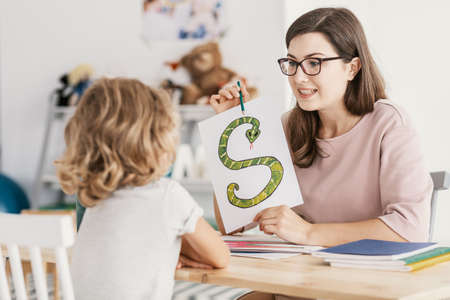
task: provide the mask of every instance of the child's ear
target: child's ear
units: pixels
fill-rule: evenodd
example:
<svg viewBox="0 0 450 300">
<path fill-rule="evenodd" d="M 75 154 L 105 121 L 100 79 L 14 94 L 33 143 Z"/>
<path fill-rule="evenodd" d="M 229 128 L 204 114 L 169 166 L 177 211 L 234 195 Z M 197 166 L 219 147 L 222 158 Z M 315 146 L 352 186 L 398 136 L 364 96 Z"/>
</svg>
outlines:
<svg viewBox="0 0 450 300">
<path fill-rule="evenodd" d="M 356 75 L 357 75 L 361 68 L 361 62 L 359 58 L 360 57 L 355 57 L 348 63 L 349 69 L 348 74 L 348 78 L 346 78 L 350 81 L 352 81 Z"/>
</svg>

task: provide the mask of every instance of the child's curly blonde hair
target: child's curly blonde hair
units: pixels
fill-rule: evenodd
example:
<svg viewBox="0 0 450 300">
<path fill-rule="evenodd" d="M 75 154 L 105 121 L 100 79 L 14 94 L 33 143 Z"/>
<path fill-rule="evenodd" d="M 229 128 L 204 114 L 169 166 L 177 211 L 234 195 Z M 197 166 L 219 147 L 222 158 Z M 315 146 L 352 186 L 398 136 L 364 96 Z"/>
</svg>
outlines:
<svg viewBox="0 0 450 300">
<path fill-rule="evenodd" d="M 73 116 L 68 123 L 65 129 L 65 140 L 67 148 L 61 159 L 55 162 L 58 177 L 63 190 L 69 194 L 77 193 L 80 201 L 83 205 L 89 207 L 93 206 L 119 188 L 127 186 L 141 186 L 159 178 L 165 174 L 175 157 L 178 140 L 178 129 L 179 119 L 169 98 L 165 92 L 153 89 L 136 80 L 122 78 L 110 79 L 104 78 L 98 80 L 86 90 Z"/>
</svg>

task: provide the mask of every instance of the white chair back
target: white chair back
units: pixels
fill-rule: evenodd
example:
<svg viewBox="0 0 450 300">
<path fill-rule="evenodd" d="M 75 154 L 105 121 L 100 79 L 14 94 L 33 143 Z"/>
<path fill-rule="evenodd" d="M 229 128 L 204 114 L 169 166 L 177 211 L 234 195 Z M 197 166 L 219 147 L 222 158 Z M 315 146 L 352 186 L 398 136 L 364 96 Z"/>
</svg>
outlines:
<svg viewBox="0 0 450 300">
<path fill-rule="evenodd" d="M 429 230 L 429 242 L 433 241 L 434 228 L 435 224 L 436 215 L 437 201 L 437 197 L 438 191 L 443 190 L 448 190 L 450 186 L 450 173 L 445 171 L 441 171 L 437 172 L 433 172 L 430 174 L 432 178 L 434 187 L 433 189 L 431 203 L 431 212 Z"/>
<path fill-rule="evenodd" d="M 0 213 L 0 299 L 5 300 L 10 300 L 11 297 L 5 270 L 5 258 L 1 250 L 1 246 L 6 246 L 7 250 L 7 255 L 11 268 L 12 278 L 17 300 L 26 300 L 27 296 L 24 279 L 19 250 L 23 253 L 28 249 L 31 262 L 33 276 L 38 300 L 48 300 L 48 295 L 46 279 L 43 269 L 43 264 L 41 254 L 41 249 L 47 249 L 44 251 L 54 251 L 56 259 L 57 269 L 61 286 L 61 290 L 64 300 L 73 300 L 74 296 L 67 254 L 67 248 L 73 245 L 74 240 L 73 222 L 71 216 L 41 215 L 32 215 L 10 214 Z"/>
</svg>

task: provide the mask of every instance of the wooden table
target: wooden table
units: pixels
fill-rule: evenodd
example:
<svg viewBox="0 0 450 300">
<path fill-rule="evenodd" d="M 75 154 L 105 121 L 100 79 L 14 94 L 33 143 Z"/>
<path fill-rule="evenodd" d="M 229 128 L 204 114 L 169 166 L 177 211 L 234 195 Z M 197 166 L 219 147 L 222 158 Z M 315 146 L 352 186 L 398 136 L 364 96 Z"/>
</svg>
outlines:
<svg viewBox="0 0 450 300">
<path fill-rule="evenodd" d="M 443 263 L 417 272 L 394 272 L 339 268 L 327 266 L 321 259 L 308 255 L 300 255 L 276 261 L 241 257 L 232 257 L 228 268 L 221 270 L 204 270 L 184 268 L 176 271 L 175 279 L 195 282 L 229 286 L 243 288 L 248 288 L 259 291 L 293 296 L 313 298 L 340 299 L 439 299 L 450 298 L 450 262 Z"/>
<path fill-rule="evenodd" d="M 285 295 L 314 298 L 339 299 L 400 299 L 404 300 L 415 299 L 441 299 L 450 298 L 450 261 L 416 272 L 395 272 L 337 268 L 326 265 L 321 259 L 307 255 L 300 255 L 279 260 L 269 260 L 239 257 L 231 257 L 229 266 L 225 269 L 208 270 L 187 268 L 177 270 L 174 279 L 195 282 L 229 286 Z M 49 263 L 55 263 L 55 258 L 52 252 L 43 250 L 42 253 L 43 261 Z M 28 259 L 28 251 L 21 250 L 21 258 L 24 260 Z M 6 255 L 5 248 L 2 253 Z"/>
</svg>

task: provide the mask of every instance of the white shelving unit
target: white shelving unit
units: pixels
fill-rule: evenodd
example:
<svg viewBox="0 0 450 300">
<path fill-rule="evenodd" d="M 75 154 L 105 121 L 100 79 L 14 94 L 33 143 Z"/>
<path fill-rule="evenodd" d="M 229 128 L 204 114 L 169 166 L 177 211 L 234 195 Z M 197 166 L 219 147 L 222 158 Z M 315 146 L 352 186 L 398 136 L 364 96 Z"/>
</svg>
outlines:
<svg viewBox="0 0 450 300">
<path fill-rule="evenodd" d="M 215 113 L 213 109 L 208 105 L 177 105 L 180 114 L 183 121 L 184 122 L 194 121 L 195 122 L 201 121 L 205 119 L 214 115 Z"/>
<path fill-rule="evenodd" d="M 38 164 L 37 172 L 33 186 L 33 191 L 31 203 L 32 208 L 36 209 L 42 206 L 42 197 L 45 190 L 50 188 L 59 192 L 59 202 L 63 202 L 66 198 L 59 185 L 53 168 L 51 166 L 51 160 L 56 158 L 49 153 L 57 146 L 62 147 L 61 143 L 65 143 L 63 139 L 59 141 L 59 144 L 55 144 L 56 142 L 54 137 L 52 137 L 54 127 L 64 125 L 65 121 L 69 117 L 74 113 L 76 107 L 60 107 L 56 106 L 57 99 L 54 93 L 50 96 L 47 112 L 47 117 L 44 138 L 41 149 L 40 158 Z"/>
<path fill-rule="evenodd" d="M 192 144 L 192 140 L 197 127 L 198 122 L 213 116 L 215 113 L 213 109 L 208 105 L 179 105 L 178 110 L 180 114 L 184 128 L 182 130 L 182 134 L 184 133 L 185 140 Z M 204 179 L 199 179 L 193 178 L 191 179 L 183 179 L 178 181 L 189 191 L 194 194 L 204 194 L 208 193 L 211 194 L 213 193 L 213 189 L 211 181 Z"/>
<path fill-rule="evenodd" d="M 65 123 L 75 111 L 77 107 L 60 107 L 56 106 L 56 98 L 51 98 L 47 114 L 47 120 L 45 133 L 37 172 L 33 189 L 33 195 L 32 208 L 39 208 L 41 204 L 41 195 L 45 189 L 53 189 L 61 192 L 60 201 L 65 201 L 65 197 L 61 190 L 57 177 L 53 169 L 48 168 L 52 159 L 49 155 L 53 143 L 64 143 L 64 140 L 56 141 L 52 140 L 52 130 L 58 122 L 64 127 Z M 181 105 L 176 107 L 180 114 L 186 138 L 190 140 L 198 122 L 214 115 L 214 111 L 210 106 L 204 105 Z M 193 178 L 191 179 L 183 179 L 178 181 L 192 194 L 212 194 L 213 190 L 210 180 Z"/>
</svg>

